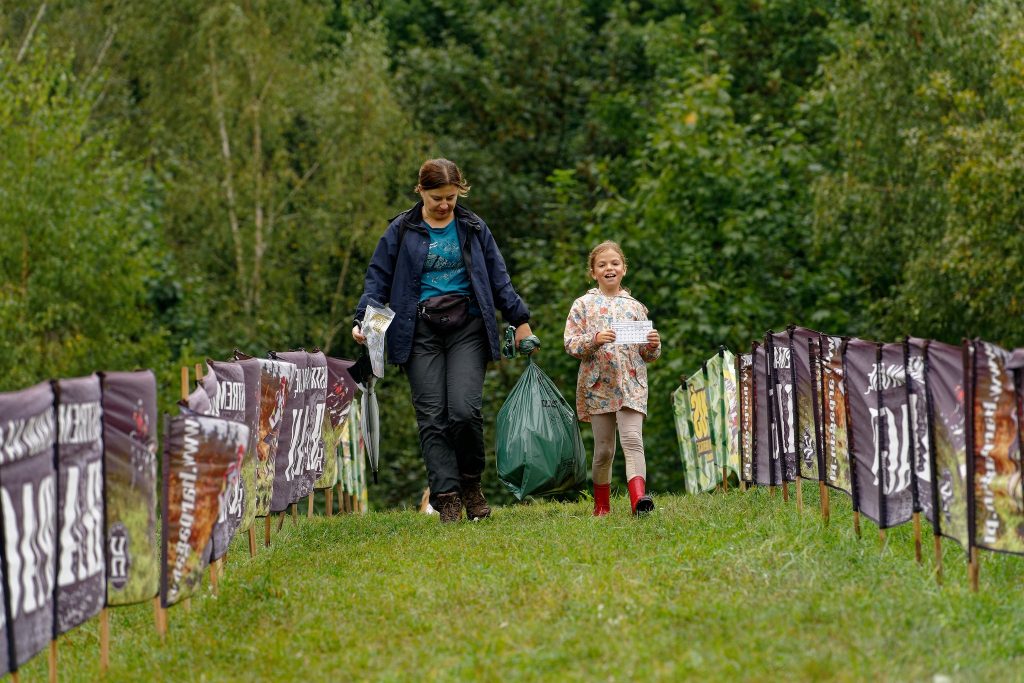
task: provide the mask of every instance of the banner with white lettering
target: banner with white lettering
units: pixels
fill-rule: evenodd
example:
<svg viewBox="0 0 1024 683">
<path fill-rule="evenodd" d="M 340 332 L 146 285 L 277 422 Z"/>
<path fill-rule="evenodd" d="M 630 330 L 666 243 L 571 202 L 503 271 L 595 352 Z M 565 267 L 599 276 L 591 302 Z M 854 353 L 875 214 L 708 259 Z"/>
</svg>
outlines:
<svg viewBox="0 0 1024 683">
<path fill-rule="evenodd" d="M 915 503 L 915 510 L 921 512 L 930 523 L 934 521 L 934 500 L 937 494 L 932 485 L 934 464 L 929 422 L 925 372 L 925 356 L 928 340 L 910 337 L 904 341 L 904 353 L 907 372 L 906 390 L 909 414 L 910 450 L 912 473 L 912 487 Z"/>
<path fill-rule="evenodd" d="M 712 438 L 710 409 L 704 374 L 703 370 L 687 379 L 687 386 L 695 448 L 697 455 L 695 474 L 695 490 L 700 492 L 713 490 L 720 480 L 720 471 L 716 464 Z"/>
<path fill-rule="evenodd" d="M 106 507 L 107 605 L 123 605 L 150 599 L 158 593 L 159 563 L 157 540 L 156 487 L 156 409 L 157 401 L 155 376 L 149 369 L 132 372 L 108 372 L 101 375 L 102 390 L 105 492 Z"/>
<path fill-rule="evenodd" d="M 58 437 L 57 522 L 56 544 L 58 561 L 57 567 L 56 616 L 55 636 L 62 634 L 85 622 L 100 612 L 106 600 L 103 513 L 103 461 L 101 387 L 97 374 L 86 377 L 60 380 L 56 383 L 56 402 Z"/>
<path fill-rule="evenodd" d="M 880 528 L 889 528 L 905 523 L 911 519 L 914 508 L 914 486 L 911 456 L 911 438 L 910 406 L 907 388 L 907 374 L 904 357 L 904 347 L 902 343 L 887 343 L 882 345 L 881 367 L 876 366 L 869 385 L 873 390 L 881 393 L 881 407 L 871 406 L 874 427 L 876 456 L 872 466 L 872 473 L 880 491 Z"/>
<path fill-rule="evenodd" d="M 681 385 L 671 393 L 674 419 L 679 447 L 680 462 L 683 470 L 684 488 L 687 493 L 699 493 L 698 482 L 698 464 L 691 420 L 691 412 L 689 404 L 689 392 L 686 385 Z"/>
<path fill-rule="evenodd" d="M 811 363 L 811 349 L 817 347 L 820 333 L 801 327 L 791 327 L 789 331 L 789 343 L 791 358 L 791 368 L 795 398 L 795 434 L 799 477 L 818 481 L 820 477 L 816 431 L 819 426 L 817 422 L 818 402 L 814 390 L 815 384 L 814 377 L 817 366 Z"/>
<path fill-rule="evenodd" d="M 769 407 L 769 396 L 770 392 L 767 353 L 763 344 L 755 343 L 753 353 L 753 376 L 755 400 L 754 405 L 754 441 L 753 478 L 755 484 L 765 486 L 776 486 L 782 483 L 781 464 L 777 454 L 771 446 L 771 435 Z"/>
<path fill-rule="evenodd" d="M 54 413 L 54 395 L 50 383 L 41 383 L 27 389 L 0 394 L 0 501 L 3 537 L 2 550 L 5 604 L 6 645 L 10 670 L 15 671 L 50 643 L 54 630 L 54 571 L 56 564 L 56 505 L 54 451 L 56 432 Z"/>
<path fill-rule="evenodd" d="M 753 483 L 753 449 L 754 445 L 753 408 L 754 393 L 753 380 L 753 354 L 742 354 L 738 357 L 739 369 L 738 373 L 739 397 L 738 405 L 739 415 L 739 441 L 742 482 Z"/>
<path fill-rule="evenodd" d="M 929 419 L 932 426 L 932 441 L 934 488 L 933 506 L 937 513 L 937 532 L 960 543 L 964 549 L 968 549 L 966 412 L 965 397 L 966 377 L 963 348 L 934 341 L 928 342 L 925 358 L 925 377 Z"/>
<path fill-rule="evenodd" d="M 323 428 L 324 454 L 324 471 L 315 484 L 315 488 L 321 489 L 333 487 L 337 483 L 339 475 L 339 461 L 338 448 L 343 438 L 343 426 L 349 414 L 357 387 L 347 370 L 354 362 L 349 360 L 326 357 L 327 367 L 327 387 Z"/>
<path fill-rule="evenodd" d="M 845 387 L 842 353 L 842 337 L 821 335 L 819 342 L 820 393 L 822 422 L 822 458 L 825 469 L 824 480 L 829 487 L 842 491 L 852 496 L 852 490 L 848 444 L 846 385 Z"/>
<path fill-rule="evenodd" d="M 272 497 L 270 507 L 272 513 L 282 512 L 291 504 L 297 502 L 301 496 L 303 475 L 306 469 L 304 447 L 306 420 L 306 387 L 309 377 L 309 365 L 306 351 L 291 351 L 279 353 L 271 352 L 271 357 L 276 360 L 290 363 L 295 369 L 294 377 L 288 388 L 279 435 Z"/>
<path fill-rule="evenodd" d="M 875 446 L 877 438 L 876 428 L 877 424 L 873 418 L 879 407 L 880 396 L 871 386 L 873 374 L 876 370 L 876 355 L 880 349 L 877 343 L 851 338 L 847 342 L 844 359 L 846 391 L 848 414 L 848 445 L 852 469 L 853 507 L 876 523 L 880 521 L 880 489 L 876 474 L 877 450 Z"/>
<path fill-rule="evenodd" d="M 204 552 L 208 545 L 219 510 L 219 500 L 228 483 L 227 478 L 229 471 L 240 466 L 249 438 L 249 428 L 240 422 L 195 414 L 183 414 L 167 419 L 163 458 L 162 533 L 162 557 L 160 577 L 161 605 L 168 607 L 193 594 L 201 582 Z"/>
<path fill-rule="evenodd" d="M 244 456 L 240 466 L 229 470 L 227 478 L 227 485 L 220 501 L 219 512 L 211 537 L 211 560 L 215 561 L 223 557 L 241 524 L 245 500 L 241 474 L 243 467 L 247 464 Z M 246 389 L 244 372 L 238 364 L 227 362 L 219 362 L 208 359 L 206 363 L 216 378 L 216 388 L 215 402 L 217 407 L 216 416 L 246 424 Z"/>
<path fill-rule="evenodd" d="M 973 439 L 968 474 L 973 476 L 973 524 L 974 545 L 991 550 L 1024 555 L 1024 501 L 1021 484 L 1021 459 L 1017 405 L 1014 374 L 1007 366 L 1010 360 L 1010 352 L 988 342 L 974 341 L 973 346 L 973 402 L 972 411 Z"/>
<path fill-rule="evenodd" d="M 766 351 L 768 355 L 770 376 L 769 383 L 771 402 L 769 408 L 771 417 L 773 457 L 781 461 L 783 481 L 795 481 L 798 474 L 796 436 L 795 432 L 796 408 L 788 331 L 766 335 L 765 340 Z"/>
<path fill-rule="evenodd" d="M 234 360 L 234 363 L 242 368 L 245 387 L 245 416 L 244 423 L 250 428 L 250 438 L 241 472 L 241 483 L 244 490 L 241 522 L 237 531 L 244 534 L 252 525 L 257 513 L 257 468 L 259 461 L 258 451 L 262 385 L 261 380 L 262 370 L 259 362 L 255 359 Z"/>
</svg>

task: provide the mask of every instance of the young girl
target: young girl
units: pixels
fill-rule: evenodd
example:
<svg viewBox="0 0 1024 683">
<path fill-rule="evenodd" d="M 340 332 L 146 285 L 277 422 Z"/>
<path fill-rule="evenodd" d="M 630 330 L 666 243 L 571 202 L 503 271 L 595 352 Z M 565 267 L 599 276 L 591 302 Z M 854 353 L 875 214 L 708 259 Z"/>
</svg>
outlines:
<svg viewBox="0 0 1024 683">
<path fill-rule="evenodd" d="M 594 488 L 594 516 L 610 513 L 609 491 L 617 428 L 626 463 L 626 475 L 632 510 L 636 516 L 653 511 L 653 501 L 645 492 L 646 470 L 641 425 L 646 415 L 648 388 L 646 364 L 660 357 L 660 336 L 653 328 L 647 335 L 647 344 L 616 344 L 612 322 L 648 320 L 648 309 L 620 285 L 628 264 L 621 247 L 614 242 L 606 241 L 596 246 L 589 255 L 589 273 L 598 286 L 574 302 L 566 321 L 563 344 L 567 352 L 581 361 L 577 385 L 577 410 L 580 421 L 592 423 L 595 444 L 592 469 Z"/>
</svg>

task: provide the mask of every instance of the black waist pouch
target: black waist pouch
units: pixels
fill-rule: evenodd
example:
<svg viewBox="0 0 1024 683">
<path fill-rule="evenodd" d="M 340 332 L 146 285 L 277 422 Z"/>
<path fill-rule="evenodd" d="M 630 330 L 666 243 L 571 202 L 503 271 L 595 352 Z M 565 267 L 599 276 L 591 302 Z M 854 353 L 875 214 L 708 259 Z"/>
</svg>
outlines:
<svg viewBox="0 0 1024 683">
<path fill-rule="evenodd" d="M 417 316 L 429 325 L 435 332 L 446 333 L 462 328 L 470 319 L 469 305 L 471 297 L 465 294 L 443 294 L 420 301 L 417 307 Z"/>
</svg>

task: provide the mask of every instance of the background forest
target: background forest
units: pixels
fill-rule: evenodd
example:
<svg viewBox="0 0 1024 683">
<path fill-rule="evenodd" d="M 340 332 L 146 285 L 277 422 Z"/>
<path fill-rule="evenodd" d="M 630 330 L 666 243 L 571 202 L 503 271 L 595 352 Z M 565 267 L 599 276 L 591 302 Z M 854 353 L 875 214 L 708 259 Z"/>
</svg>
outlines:
<svg viewBox="0 0 1024 683">
<path fill-rule="evenodd" d="M 172 409 L 178 366 L 207 358 L 317 345 L 332 356 L 355 357 L 349 328 L 367 261 L 389 218 L 412 204 L 416 169 L 430 155 L 455 159 L 474 187 L 465 202 L 491 225 L 544 345 L 537 360 L 572 402 L 577 365 L 560 347 L 564 320 L 572 301 L 589 287 L 585 254 L 601 239 L 617 239 L 631 261 L 625 284 L 647 305 L 665 343 L 664 357 L 651 367 L 650 417 L 645 428 L 650 486 L 656 491 L 682 490 L 669 393 L 721 345 L 741 351 L 768 329 L 796 323 L 829 333 L 892 341 L 907 333 L 952 342 L 974 335 L 1010 348 L 1024 344 L 1024 15 L 1014 0 L 651 0 L 508 0 L 76 1 L 3 0 L 0 9 L 0 390 L 15 390 L 45 379 L 144 366 L 159 373 L 163 409 Z M 383 424 L 381 483 L 369 492 L 376 506 L 415 505 L 425 480 L 406 380 L 392 367 L 379 388 Z M 522 369 L 519 360 L 492 365 L 485 389 L 488 440 L 494 438 L 493 417 Z M 484 480 L 501 497 L 493 474 Z"/>
</svg>

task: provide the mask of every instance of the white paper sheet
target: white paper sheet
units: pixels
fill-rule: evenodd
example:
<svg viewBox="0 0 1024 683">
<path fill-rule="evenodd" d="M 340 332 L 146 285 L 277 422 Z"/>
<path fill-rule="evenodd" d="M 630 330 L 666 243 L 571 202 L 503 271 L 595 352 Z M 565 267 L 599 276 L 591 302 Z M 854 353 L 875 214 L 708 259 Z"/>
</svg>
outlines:
<svg viewBox="0 0 1024 683">
<path fill-rule="evenodd" d="M 647 335 L 653 328 L 653 323 L 649 320 L 643 321 L 616 321 L 612 323 L 611 328 L 615 332 L 616 336 L 614 344 L 648 344 Z"/>
</svg>

